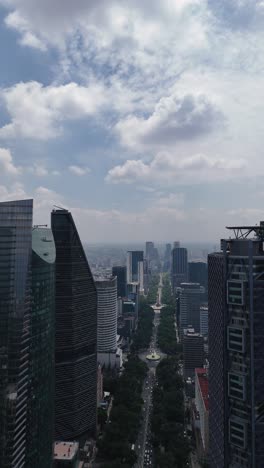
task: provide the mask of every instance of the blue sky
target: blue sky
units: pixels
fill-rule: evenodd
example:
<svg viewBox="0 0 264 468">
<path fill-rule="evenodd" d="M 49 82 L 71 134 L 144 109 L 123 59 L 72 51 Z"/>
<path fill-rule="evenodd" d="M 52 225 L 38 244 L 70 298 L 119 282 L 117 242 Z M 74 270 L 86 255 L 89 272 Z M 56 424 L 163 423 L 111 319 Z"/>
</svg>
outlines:
<svg viewBox="0 0 264 468">
<path fill-rule="evenodd" d="M 0 0 L 0 200 L 35 197 L 35 223 L 48 223 L 53 204 L 72 210 L 83 240 L 108 242 L 179 239 L 189 241 L 216 241 L 226 234 L 224 227 L 229 224 L 255 223 L 264 218 L 263 160 L 264 44 L 264 0 L 152 0 L 74 0 Z"/>
</svg>

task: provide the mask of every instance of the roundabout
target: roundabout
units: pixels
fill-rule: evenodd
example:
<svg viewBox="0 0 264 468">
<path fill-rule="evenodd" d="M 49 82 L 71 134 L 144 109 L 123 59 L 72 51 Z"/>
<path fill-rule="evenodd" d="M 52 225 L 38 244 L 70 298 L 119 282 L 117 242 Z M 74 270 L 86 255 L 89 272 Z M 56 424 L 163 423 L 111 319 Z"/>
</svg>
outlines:
<svg viewBox="0 0 264 468">
<path fill-rule="evenodd" d="M 152 353 L 147 355 L 146 358 L 149 361 L 159 361 L 161 358 L 160 354 L 159 356 L 154 350 Z"/>
</svg>

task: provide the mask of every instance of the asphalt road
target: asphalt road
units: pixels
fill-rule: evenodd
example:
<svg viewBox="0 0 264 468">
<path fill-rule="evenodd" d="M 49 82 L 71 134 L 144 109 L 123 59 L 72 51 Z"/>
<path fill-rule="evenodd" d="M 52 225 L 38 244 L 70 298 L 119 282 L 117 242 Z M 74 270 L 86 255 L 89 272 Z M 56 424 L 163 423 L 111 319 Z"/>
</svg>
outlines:
<svg viewBox="0 0 264 468">
<path fill-rule="evenodd" d="M 159 322 L 159 318 L 160 310 L 154 310 L 155 314 L 154 319 L 154 325 L 152 338 L 149 349 L 139 354 L 139 357 L 145 362 L 146 362 L 149 368 L 148 373 L 143 385 L 142 398 L 144 402 L 142 410 L 143 417 L 141 426 L 138 435 L 137 441 L 135 445 L 135 450 L 137 454 L 138 458 L 135 468 L 153 467 L 153 451 L 151 441 L 151 422 L 152 400 L 152 394 L 155 381 L 156 367 L 160 361 L 147 361 L 146 356 L 155 350 L 158 355 L 162 358 L 167 356 L 159 350 L 156 346 L 157 329 Z"/>
</svg>

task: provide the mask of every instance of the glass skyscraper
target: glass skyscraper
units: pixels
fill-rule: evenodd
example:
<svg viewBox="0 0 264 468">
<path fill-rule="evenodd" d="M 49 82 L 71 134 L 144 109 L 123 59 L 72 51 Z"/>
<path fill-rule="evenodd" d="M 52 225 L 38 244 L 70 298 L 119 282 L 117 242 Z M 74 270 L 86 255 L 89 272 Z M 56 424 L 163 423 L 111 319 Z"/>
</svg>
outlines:
<svg viewBox="0 0 264 468">
<path fill-rule="evenodd" d="M 194 283 L 181 283 L 181 287 L 177 289 L 177 294 L 179 298 L 179 304 L 180 314 L 179 327 L 180 337 L 182 340 L 184 333 L 184 329 L 190 328 L 194 328 L 196 333 L 200 333 L 200 312 L 201 298 L 205 288 L 200 287 L 200 284 Z"/>
<path fill-rule="evenodd" d="M 144 257 L 144 252 L 142 251 L 128 251 L 127 254 L 127 283 L 135 282 L 139 282 L 140 280 L 140 263 L 143 263 Z"/>
<path fill-rule="evenodd" d="M 127 295 L 127 279 L 126 266 L 114 266 L 112 269 L 112 275 L 117 277 L 117 297 L 126 297 Z"/>
<path fill-rule="evenodd" d="M 189 282 L 198 283 L 207 289 L 208 278 L 207 268 L 207 264 L 204 262 L 189 262 L 188 265 L 189 278 Z"/>
<path fill-rule="evenodd" d="M 173 291 L 175 292 L 176 288 L 180 286 L 182 282 L 183 283 L 184 283 L 188 281 L 188 253 L 186 248 L 177 247 L 173 247 L 171 254 L 172 255 L 171 270 L 171 275 Z"/>
<path fill-rule="evenodd" d="M 55 262 L 56 254 L 55 245 L 51 229 L 34 227 L 32 233 L 32 306 L 31 315 L 29 383 L 29 397 L 27 431 L 27 445 L 26 468 L 48 468 L 52 467 L 53 453 L 54 421 L 54 383 L 55 371 L 54 364 L 55 302 Z"/>
<path fill-rule="evenodd" d="M 259 226 L 239 227 L 229 228 L 234 230 L 234 238 L 222 241 L 222 252 L 209 255 L 209 360 L 210 364 L 209 377 L 210 411 L 209 425 L 210 441 L 210 465 L 219 468 L 229 467 L 252 468 L 264 466 L 264 356 L 263 352 L 264 338 L 264 315 L 263 311 L 264 297 L 264 226 L 262 222 Z"/>
<path fill-rule="evenodd" d="M 25 466 L 28 399 L 29 364 L 30 328 L 31 294 L 31 269 L 33 200 L 16 201 L 0 203 L 0 464 L 1 468 L 8 468 L 12 467 L 21 468 Z"/>
<path fill-rule="evenodd" d="M 84 435 L 96 433 L 97 383 L 97 298 L 96 289 L 92 274 L 71 213 L 63 209 L 52 211 L 51 222 L 56 248 L 56 282 L 55 307 L 56 311 L 55 344 L 55 437 L 59 440 L 75 440 Z"/>
</svg>

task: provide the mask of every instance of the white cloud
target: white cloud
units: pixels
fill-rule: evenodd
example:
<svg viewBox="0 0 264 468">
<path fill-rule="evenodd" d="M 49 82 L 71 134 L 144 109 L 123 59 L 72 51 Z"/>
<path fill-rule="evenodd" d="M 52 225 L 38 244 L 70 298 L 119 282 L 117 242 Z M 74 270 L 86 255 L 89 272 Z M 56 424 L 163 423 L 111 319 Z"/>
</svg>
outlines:
<svg viewBox="0 0 264 468">
<path fill-rule="evenodd" d="M 90 169 L 86 167 L 81 167 L 76 165 L 72 165 L 68 168 L 70 172 L 78 176 L 82 176 L 87 174 L 90 173 Z"/>
<path fill-rule="evenodd" d="M 221 24 L 234 29 L 244 30 L 251 27 L 255 28 L 262 25 L 263 27 L 264 15 L 264 4 L 263 0 L 255 0 L 251 1 L 245 0 L 222 0 L 219 2 L 216 0 L 209 0 L 208 4 L 211 10 L 214 14 L 216 18 Z"/>
<path fill-rule="evenodd" d="M 0 148 L 0 167 L 1 173 L 5 173 L 11 175 L 17 175 L 21 172 L 21 168 L 15 166 L 13 162 L 12 154 L 11 154 L 10 150 L 9 150 L 5 148 Z"/>
<path fill-rule="evenodd" d="M 24 199 L 29 198 L 26 193 L 23 184 L 17 182 L 8 187 L 4 185 L 0 185 L 0 201 L 6 201 Z"/>
<path fill-rule="evenodd" d="M 14 12 L 9 14 L 6 19 L 6 24 L 10 27 L 17 30 L 21 33 L 21 39 L 20 41 L 21 45 L 27 46 L 41 50 L 46 52 L 47 48 L 46 45 L 34 34 L 30 30 L 30 26 L 29 22 L 18 13 L 18 11 L 14 11 Z"/>
<path fill-rule="evenodd" d="M 10 139 L 8 138 L 22 137 L 40 140 L 45 140 L 56 137 L 62 133 L 62 123 L 67 120 L 79 119 L 93 115 L 100 109 L 104 102 L 104 91 L 100 85 L 96 84 L 92 84 L 86 87 L 80 86 L 75 83 L 71 83 L 59 86 L 50 86 L 44 87 L 40 82 L 19 83 L 8 89 L 2 90 L 2 96 L 11 119 L 11 122 L 0 128 L 0 138 Z"/>
<path fill-rule="evenodd" d="M 181 140 L 189 140 L 211 132 L 220 124 L 222 126 L 224 118 L 222 112 L 204 95 L 195 96 L 191 95 L 180 96 L 175 93 L 165 98 L 161 98 L 156 105 L 153 113 L 147 118 L 133 116 L 129 116 L 125 119 L 117 124 L 116 129 L 120 136 L 123 144 L 132 147 L 142 144 L 153 146 L 158 145 L 168 146 L 176 143 Z"/>
<path fill-rule="evenodd" d="M 34 206 L 36 210 L 35 215 L 39 217 L 40 214 L 42 216 L 48 213 L 52 210 L 54 205 L 56 205 L 63 206 L 64 200 L 64 199 L 63 195 L 59 194 L 55 191 L 46 187 L 40 186 L 35 189 L 33 196 L 35 200 L 35 204 Z M 38 212 L 40 209 L 40 213 L 36 213 L 38 209 Z"/>
<path fill-rule="evenodd" d="M 47 0 L 43 2 L 36 2 L 32 0 L 0 0 L 0 4 L 4 4 L 9 7 L 11 11 L 6 19 L 7 25 L 17 30 L 22 37 L 29 31 L 45 44 L 54 44 L 61 47 L 68 37 L 73 35 L 76 30 L 84 36 L 99 30 L 101 35 L 100 39 L 102 47 L 119 38 L 124 40 L 131 36 L 134 41 L 142 41 L 144 46 L 148 46 L 155 40 L 161 40 L 160 25 L 166 23 L 170 25 L 177 20 L 179 26 L 185 12 L 190 8 L 202 6 L 201 0 L 178 0 L 172 1 L 146 0 L 142 3 L 138 0 L 128 0 L 124 6 L 117 0 L 88 0 L 75 0 L 73 4 L 72 0 Z M 145 25 L 144 35 L 141 34 Z"/>
<path fill-rule="evenodd" d="M 190 205 L 199 204 L 199 200 L 191 200 L 193 185 L 230 181 L 240 177 L 264 174 L 263 143 L 263 106 L 264 28 L 263 1 L 231 0 L 129 0 L 122 2 L 115 0 L 0 0 L 7 9 L 6 25 L 17 32 L 20 45 L 40 50 L 42 54 L 52 49 L 51 57 L 58 57 L 56 69 L 52 68 L 54 81 L 49 87 L 37 82 L 19 83 L 0 92 L 1 104 L 5 109 L 4 118 L 10 116 L 5 126 L 0 129 L 1 146 L 10 146 L 4 140 L 13 139 L 12 148 L 16 138 L 40 139 L 40 143 L 30 142 L 32 153 L 47 141 L 62 135 L 66 121 L 68 129 L 72 120 L 85 119 L 91 133 L 98 122 L 103 128 L 101 134 L 114 137 L 106 151 L 117 158 L 105 179 L 112 183 L 135 183 L 135 189 L 141 191 L 142 206 L 152 203 L 148 208 L 131 212 L 124 208 L 120 211 L 111 209 L 111 198 L 105 200 L 105 209 L 77 208 L 78 202 L 70 203 L 85 240 L 104 240 L 106 231 L 109 239 L 116 240 L 128 239 L 137 224 L 136 234 L 141 238 L 154 235 L 161 240 L 168 237 L 168 232 L 178 232 L 177 236 L 200 235 L 202 240 L 219 236 L 220 229 L 232 219 L 239 221 L 250 212 L 252 222 L 261 212 L 253 212 L 251 208 L 217 211 L 205 207 L 193 210 Z M 47 216 L 52 204 L 66 204 L 63 196 L 45 187 L 33 190 L 38 221 Z M 36 176 L 57 175 L 58 171 L 36 162 L 34 154 L 32 167 Z M 26 196 L 24 186 L 18 185 L 0 190 L 0 194 Z M 113 193 L 119 191 L 123 207 L 132 190 L 128 187 L 114 187 Z M 178 185 L 183 192 L 188 192 L 188 207 L 184 207 L 184 197 L 178 194 L 166 194 L 166 190 L 173 192 Z M 65 174 L 74 163 L 73 159 L 60 165 Z M 208 189 L 208 206 L 213 206 L 215 194 Z M 6 171 L 0 163 L 2 172 L 16 175 L 16 170 Z M 104 162 L 100 161 L 98 172 L 104 170 Z M 203 221 L 198 233 L 193 227 Z M 244 201 L 231 201 L 235 204 L 244 206 Z M 162 186 L 163 194 L 157 193 L 157 186 Z M 223 192 L 221 202 L 225 202 L 228 196 Z M 85 168 L 81 167 L 77 171 L 80 176 Z M 105 137 L 98 144 L 105 146 Z M 73 143 L 73 151 L 80 151 Z M 238 186 L 237 200 L 241 197 Z"/>
<path fill-rule="evenodd" d="M 130 184 L 141 181 L 152 182 L 158 183 L 164 186 L 168 184 L 195 184 L 205 182 L 221 181 L 230 178 L 242 176 L 246 167 L 246 161 L 239 159 L 232 160 L 223 158 L 209 157 L 201 154 L 197 154 L 190 157 L 179 158 L 176 154 L 172 154 L 167 152 L 160 152 L 148 163 L 141 160 L 128 160 L 123 164 L 110 169 L 106 177 L 107 182 L 116 183 L 123 183 Z"/>
<path fill-rule="evenodd" d="M 159 197 L 156 201 L 157 206 L 164 207 L 173 208 L 178 207 L 182 207 L 184 204 L 184 194 L 182 193 L 169 193 L 168 195 Z"/>
<path fill-rule="evenodd" d="M 227 215 L 231 218 L 229 219 L 234 219 L 239 220 L 239 222 L 245 223 L 248 225 L 255 225 L 259 220 L 263 220 L 264 214 L 264 209 L 258 208 L 239 208 L 237 209 L 227 210 Z"/>
<path fill-rule="evenodd" d="M 34 224 L 50 224 L 50 214 L 54 205 L 63 207 L 71 211 L 83 242 L 105 242 L 105 232 L 109 241 L 119 242 L 130 241 L 137 242 L 149 238 L 158 241 L 173 239 L 173 233 L 177 232 L 177 238 L 184 239 L 185 242 L 192 241 L 199 242 L 216 241 L 220 238 L 229 236 L 224 227 L 228 225 L 242 223 L 257 224 L 264 215 L 264 210 L 260 207 L 248 207 L 229 210 L 219 208 L 215 217 L 215 208 L 210 209 L 200 206 L 193 209 L 186 209 L 183 193 L 172 193 L 151 199 L 147 207 L 142 207 L 134 211 L 124 210 L 85 208 L 78 207 L 73 203 L 69 203 L 63 195 L 45 186 L 39 186 L 29 193 L 21 183 L 15 183 L 8 187 L 0 184 L 0 201 L 34 198 Z"/>
<path fill-rule="evenodd" d="M 43 165 L 39 164 L 34 164 L 34 166 L 31 170 L 34 174 L 40 177 L 43 177 L 48 175 L 49 173 L 48 171 Z"/>
</svg>

